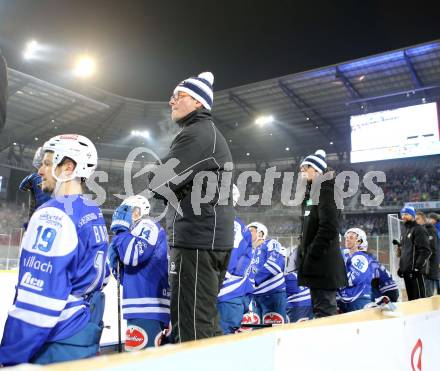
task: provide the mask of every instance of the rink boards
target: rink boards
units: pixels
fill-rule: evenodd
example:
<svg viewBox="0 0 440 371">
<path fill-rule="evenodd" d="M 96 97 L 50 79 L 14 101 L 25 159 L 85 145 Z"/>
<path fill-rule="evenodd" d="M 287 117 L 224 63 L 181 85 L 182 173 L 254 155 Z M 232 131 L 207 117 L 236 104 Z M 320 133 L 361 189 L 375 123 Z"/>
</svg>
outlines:
<svg viewBox="0 0 440 371">
<path fill-rule="evenodd" d="M 47 368 L 55 370 L 91 370 L 95 369 L 110 370 L 152 370 L 157 369 L 199 371 L 197 370 L 222 371 L 230 369 L 257 371 L 311 370 L 339 371 L 344 370 L 409 370 L 438 371 L 440 367 L 440 295 L 432 298 L 399 304 L 393 317 L 387 316 L 377 308 L 306 322 L 281 326 L 257 331 L 158 348 L 136 353 L 101 356 L 93 359 L 49 366 Z M 1 273 L 2 284 L 6 273 Z M 112 305 L 105 309 L 113 312 Z M 113 291 L 109 291 L 108 296 L 112 296 Z"/>
</svg>

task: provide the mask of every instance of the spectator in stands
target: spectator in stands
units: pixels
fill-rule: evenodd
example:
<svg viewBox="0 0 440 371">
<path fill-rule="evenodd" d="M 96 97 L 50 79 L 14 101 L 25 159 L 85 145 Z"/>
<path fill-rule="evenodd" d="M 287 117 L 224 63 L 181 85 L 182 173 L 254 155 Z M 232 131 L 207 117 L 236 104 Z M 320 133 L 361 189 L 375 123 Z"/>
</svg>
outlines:
<svg viewBox="0 0 440 371">
<path fill-rule="evenodd" d="M 430 254 L 428 234 L 425 228 L 417 224 L 415 220 L 416 212 L 414 208 L 408 206 L 401 209 L 400 213 L 403 220 L 405 228 L 401 236 L 401 240 L 398 244 L 401 252 L 399 264 L 398 275 L 404 279 L 408 297 L 408 301 L 426 297 L 425 285 L 423 273 L 427 266 Z"/>
<path fill-rule="evenodd" d="M 337 208 L 334 196 L 335 181 L 334 176 L 326 164 L 324 151 L 320 150 L 302 160 L 300 169 L 308 184 L 306 194 L 302 206 L 303 223 L 302 228 L 302 237 L 298 255 L 298 285 L 309 287 L 311 295 L 315 317 L 323 317 L 337 314 L 336 295 L 337 288 L 347 286 L 347 277 L 344 263 L 339 246 L 339 223 L 340 213 Z M 331 179 L 323 181 L 320 185 L 320 191 L 318 203 L 314 205 L 313 198 L 311 194 L 312 183 L 319 181 L 317 176 L 330 175 Z"/>
<path fill-rule="evenodd" d="M 433 225 L 436 229 L 439 241 L 440 239 L 440 220 L 439 214 L 435 213 L 430 213 L 429 216 L 429 223 Z"/>
<path fill-rule="evenodd" d="M 431 253 L 425 274 L 425 281 L 426 297 L 430 297 L 433 296 L 435 287 L 437 282 L 439 278 L 439 261 L 438 246 L 439 242 L 437 232 L 435 227 L 431 224 L 428 221 L 425 214 L 422 212 L 416 212 L 416 220 L 417 224 L 424 226 L 428 233 L 429 239 L 429 245 Z"/>
</svg>

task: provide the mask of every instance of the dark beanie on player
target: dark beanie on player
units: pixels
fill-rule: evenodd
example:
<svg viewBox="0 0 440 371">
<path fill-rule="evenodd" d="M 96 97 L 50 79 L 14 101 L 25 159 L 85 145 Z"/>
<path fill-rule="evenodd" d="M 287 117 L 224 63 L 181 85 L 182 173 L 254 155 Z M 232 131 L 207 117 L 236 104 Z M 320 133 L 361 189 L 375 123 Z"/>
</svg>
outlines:
<svg viewBox="0 0 440 371">
<path fill-rule="evenodd" d="M 326 169 L 327 169 L 327 165 L 325 160 L 326 156 L 326 154 L 324 150 L 317 150 L 314 154 L 307 156 L 302 162 L 300 167 L 305 166 L 307 165 L 312 166 L 315 170 L 321 174 L 323 174 Z"/>
</svg>

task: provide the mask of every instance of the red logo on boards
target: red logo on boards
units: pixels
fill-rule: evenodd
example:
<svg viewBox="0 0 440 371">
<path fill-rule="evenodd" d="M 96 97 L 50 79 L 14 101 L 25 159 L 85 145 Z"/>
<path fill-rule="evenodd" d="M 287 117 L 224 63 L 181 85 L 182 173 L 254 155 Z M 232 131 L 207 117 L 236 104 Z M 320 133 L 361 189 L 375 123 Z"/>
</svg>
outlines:
<svg viewBox="0 0 440 371">
<path fill-rule="evenodd" d="M 418 339 L 411 353 L 411 366 L 413 371 L 421 371 L 422 369 L 422 355 L 423 345 L 421 339 Z"/>
</svg>

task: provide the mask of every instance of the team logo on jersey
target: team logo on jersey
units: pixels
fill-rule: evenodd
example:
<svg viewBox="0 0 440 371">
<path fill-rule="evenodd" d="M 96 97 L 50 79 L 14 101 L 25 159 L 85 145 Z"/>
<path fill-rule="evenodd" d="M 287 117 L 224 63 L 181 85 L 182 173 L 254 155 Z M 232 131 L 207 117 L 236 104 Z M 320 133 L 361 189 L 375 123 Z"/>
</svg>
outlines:
<svg viewBox="0 0 440 371">
<path fill-rule="evenodd" d="M 147 345 L 148 341 L 148 335 L 144 329 L 138 326 L 131 325 L 128 326 L 126 331 L 125 350 L 128 351 L 135 351 L 143 349 Z"/>
<path fill-rule="evenodd" d="M 41 214 L 40 213 L 39 220 L 42 221 L 43 221 L 50 225 L 60 228 L 62 225 L 63 216 L 50 214 L 47 210 L 46 211 Z"/>
<path fill-rule="evenodd" d="M 245 313 L 242 319 L 241 324 L 249 324 L 256 325 L 260 324 L 260 318 L 257 313 L 251 312 L 247 312 L 249 313 Z M 243 326 L 238 329 L 238 332 L 242 332 L 251 331 L 253 327 L 249 327 Z"/>
<path fill-rule="evenodd" d="M 23 266 L 29 268 L 36 270 L 38 270 L 42 272 L 51 274 L 53 269 L 52 265 L 50 261 L 44 262 L 41 261 L 34 255 L 23 259 Z"/>
<path fill-rule="evenodd" d="M 20 285 L 37 291 L 43 291 L 44 281 L 40 279 L 34 278 L 30 272 L 26 272 L 23 276 Z"/>
<path fill-rule="evenodd" d="M 282 324 L 285 322 L 283 316 L 280 314 L 276 312 L 269 312 L 263 316 L 263 324 Z"/>
<path fill-rule="evenodd" d="M 78 227 L 81 227 L 91 221 L 97 220 L 98 218 L 98 216 L 94 213 L 90 213 L 82 217 L 78 223 Z"/>
</svg>

